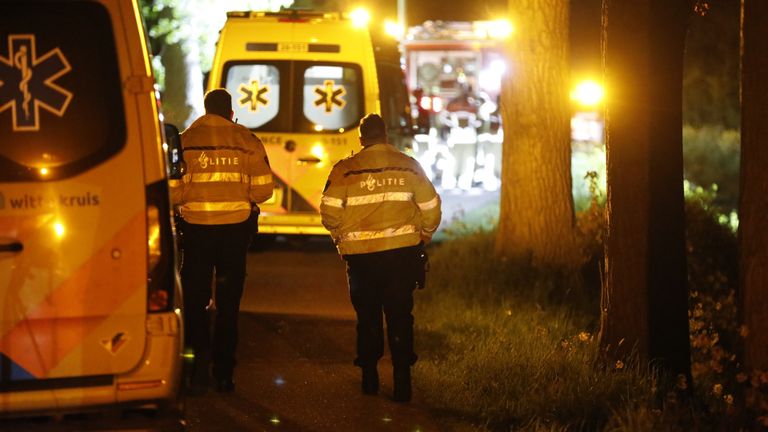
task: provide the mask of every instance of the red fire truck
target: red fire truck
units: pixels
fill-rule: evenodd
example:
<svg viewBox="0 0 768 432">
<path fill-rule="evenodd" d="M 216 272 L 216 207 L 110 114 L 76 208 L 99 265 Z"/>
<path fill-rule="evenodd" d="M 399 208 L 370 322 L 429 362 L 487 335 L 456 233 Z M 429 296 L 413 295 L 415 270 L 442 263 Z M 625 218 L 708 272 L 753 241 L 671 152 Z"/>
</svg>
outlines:
<svg viewBox="0 0 768 432">
<path fill-rule="evenodd" d="M 407 81 L 417 107 L 412 111 L 422 117 L 417 119 L 421 134 L 417 136 L 417 154 L 433 181 L 447 189 L 458 187 L 467 189 L 479 184 L 488 189 L 495 189 L 498 185 L 502 139 L 498 110 L 498 102 L 502 78 L 510 70 L 503 52 L 503 41 L 513 32 L 509 22 L 501 20 L 464 22 L 430 21 L 410 28 L 402 43 L 405 61 Z"/>
</svg>

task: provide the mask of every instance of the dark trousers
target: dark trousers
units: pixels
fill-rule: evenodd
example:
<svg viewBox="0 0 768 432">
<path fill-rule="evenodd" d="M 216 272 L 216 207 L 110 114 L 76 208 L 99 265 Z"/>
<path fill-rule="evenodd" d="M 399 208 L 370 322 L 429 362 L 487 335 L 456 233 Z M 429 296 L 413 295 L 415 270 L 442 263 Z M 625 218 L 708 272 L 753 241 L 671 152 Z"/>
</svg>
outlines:
<svg viewBox="0 0 768 432">
<path fill-rule="evenodd" d="M 252 232 L 250 222 L 225 225 L 209 225 L 183 224 L 183 260 L 181 274 L 184 293 L 185 328 L 187 345 L 193 349 L 195 354 L 195 376 L 207 375 L 209 360 L 213 361 L 213 375 L 218 379 L 227 379 L 232 377 L 235 364 L 235 354 L 238 336 L 238 311 L 244 284 L 247 252 Z M 214 272 L 216 276 L 215 283 L 216 290 L 215 294 L 216 312 L 213 340 L 211 342 L 210 319 L 207 307 L 212 297 L 212 283 Z"/>
<path fill-rule="evenodd" d="M 413 292 L 415 285 L 415 279 L 412 271 L 417 250 L 415 246 L 373 253 L 349 255 L 343 256 L 347 263 L 347 271 L 351 300 L 357 315 L 357 357 L 354 364 L 363 367 L 375 365 L 382 356 L 384 340 L 382 313 L 386 319 L 388 343 L 394 366 L 409 366 L 415 363 L 417 357 L 413 345 Z"/>
</svg>

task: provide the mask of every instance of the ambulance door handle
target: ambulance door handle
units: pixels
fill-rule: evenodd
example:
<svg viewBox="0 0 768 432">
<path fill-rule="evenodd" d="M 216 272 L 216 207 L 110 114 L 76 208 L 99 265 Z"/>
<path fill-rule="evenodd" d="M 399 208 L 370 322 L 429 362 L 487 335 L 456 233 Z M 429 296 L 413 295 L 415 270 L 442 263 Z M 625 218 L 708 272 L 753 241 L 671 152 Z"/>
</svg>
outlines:
<svg viewBox="0 0 768 432">
<path fill-rule="evenodd" d="M 309 156 L 309 157 L 300 158 L 297 160 L 301 163 L 309 163 L 316 164 L 321 162 L 321 159 L 318 158 L 313 156 Z"/>
<path fill-rule="evenodd" d="M 0 244 L 0 252 L 21 252 L 23 249 L 23 244 L 20 242 L 13 242 L 5 244 Z"/>
</svg>

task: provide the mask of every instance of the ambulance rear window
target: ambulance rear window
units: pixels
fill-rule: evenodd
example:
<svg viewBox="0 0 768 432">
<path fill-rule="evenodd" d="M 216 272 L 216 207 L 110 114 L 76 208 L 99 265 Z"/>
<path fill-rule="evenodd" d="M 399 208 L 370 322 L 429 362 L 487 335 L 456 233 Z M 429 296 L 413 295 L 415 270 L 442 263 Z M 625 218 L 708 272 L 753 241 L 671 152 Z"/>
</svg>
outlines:
<svg viewBox="0 0 768 432">
<path fill-rule="evenodd" d="M 347 129 L 356 125 L 362 116 L 362 78 L 358 67 L 351 65 L 314 65 L 305 67 L 303 74 L 303 104 L 302 108 L 304 119 L 309 122 L 309 126 L 304 122 L 304 128 L 308 131 L 338 130 Z"/>
<path fill-rule="evenodd" d="M 95 2 L 3 1 L 0 5 L 0 120 L 0 182 L 18 182 L 67 178 L 88 170 L 118 152 L 125 144 L 126 129 L 120 78 L 110 17 L 106 9 Z"/>
<path fill-rule="evenodd" d="M 303 61 L 270 61 L 252 62 L 238 61 L 225 64 L 222 85 L 232 94 L 235 117 L 239 123 L 253 130 L 269 132 L 319 133 L 339 133 L 356 126 L 363 114 L 364 105 L 362 71 L 359 65 L 344 63 L 327 63 Z"/>
<path fill-rule="evenodd" d="M 280 69 L 275 64 L 235 64 L 228 68 L 226 75 L 227 90 L 233 95 L 233 104 L 236 117 L 239 123 L 251 129 L 257 129 L 262 127 L 275 119 L 280 111 L 281 79 Z"/>
</svg>

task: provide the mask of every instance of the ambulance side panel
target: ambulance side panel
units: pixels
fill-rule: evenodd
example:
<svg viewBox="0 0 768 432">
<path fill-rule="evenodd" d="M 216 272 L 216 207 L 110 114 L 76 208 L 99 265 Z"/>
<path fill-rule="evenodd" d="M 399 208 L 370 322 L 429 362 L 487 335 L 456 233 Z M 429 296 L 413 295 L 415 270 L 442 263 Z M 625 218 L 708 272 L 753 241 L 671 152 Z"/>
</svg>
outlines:
<svg viewBox="0 0 768 432">
<path fill-rule="evenodd" d="M 167 398 L 175 392 L 179 332 L 160 330 L 164 337 L 151 344 L 148 323 L 157 320 L 148 315 L 148 186 L 164 183 L 165 171 L 153 84 L 135 1 L 48 2 L 43 5 L 30 1 L 0 3 L 0 81 L 19 85 L 0 85 L 0 413 L 62 409 L 116 403 L 119 398 L 115 376 L 130 376 L 150 364 L 170 363 L 151 398 Z M 170 310 L 165 316 L 177 319 L 166 327 L 178 329 L 177 314 Z M 165 341 L 167 356 L 150 348 Z"/>
</svg>

